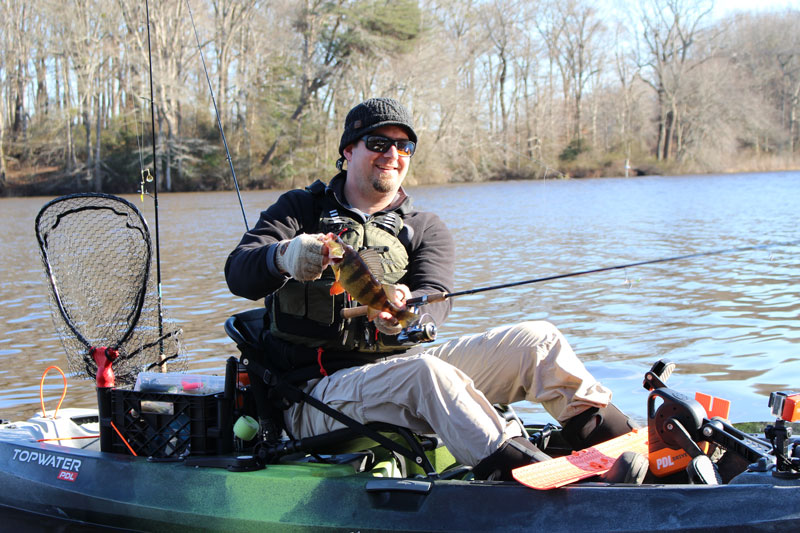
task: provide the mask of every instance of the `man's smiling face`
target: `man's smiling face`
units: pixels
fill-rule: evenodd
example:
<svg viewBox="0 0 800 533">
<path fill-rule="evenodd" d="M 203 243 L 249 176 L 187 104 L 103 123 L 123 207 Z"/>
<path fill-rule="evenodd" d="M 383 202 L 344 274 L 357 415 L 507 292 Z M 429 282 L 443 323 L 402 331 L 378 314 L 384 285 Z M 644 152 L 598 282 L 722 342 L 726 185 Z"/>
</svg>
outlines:
<svg viewBox="0 0 800 533">
<path fill-rule="evenodd" d="M 391 146 L 387 152 L 383 153 L 374 152 L 367 149 L 363 140 L 360 140 L 344 149 L 344 155 L 348 162 L 347 167 L 348 181 L 354 180 L 363 194 L 370 195 L 376 192 L 383 193 L 393 193 L 397 191 L 402 183 L 408 170 L 410 156 L 399 156 L 396 146 Z M 390 125 L 379 128 L 370 133 L 370 135 L 377 135 L 396 140 L 406 140 L 410 137 L 402 127 Z"/>
</svg>

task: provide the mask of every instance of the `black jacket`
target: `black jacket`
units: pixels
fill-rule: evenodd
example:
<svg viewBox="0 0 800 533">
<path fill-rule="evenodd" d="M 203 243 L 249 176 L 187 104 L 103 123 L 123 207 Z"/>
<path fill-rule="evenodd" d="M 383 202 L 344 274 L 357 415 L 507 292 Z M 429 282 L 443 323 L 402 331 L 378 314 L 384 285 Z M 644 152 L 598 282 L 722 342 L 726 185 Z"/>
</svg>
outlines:
<svg viewBox="0 0 800 533">
<path fill-rule="evenodd" d="M 290 239 L 301 233 L 316 233 L 320 214 L 311 193 L 303 188 L 285 192 L 271 207 L 261 213 L 259 221 L 254 228 L 244 234 L 239 244 L 228 257 L 225 267 L 226 280 L 230 289 L 234 294 L 253 300 L 265 297 L 282 286 L 286 278 L 268 268 L 268 257 L 271 248 L 281 240 Z M 409 197 L 400 206 L 392 210 L 401 216 L 404 226 L 398 237 L 406 248 L 409 258 L 407 273 L 399 282 L 408 286 L 414 297 L 429 293 L 453 292 L 454 243 L 450 232 L 436 214 L 413 210 Z M 343 193 L 346 172 L 342 172 L 333 178 L 324 193 L 350 216 L 356 219 L 364 217 L 349 209 Z M 441 325 L 451 309 L 450 299 L 440 303 L 425 305 L 422 311 L 430 314 L 437 324 Z"/>
</svg>

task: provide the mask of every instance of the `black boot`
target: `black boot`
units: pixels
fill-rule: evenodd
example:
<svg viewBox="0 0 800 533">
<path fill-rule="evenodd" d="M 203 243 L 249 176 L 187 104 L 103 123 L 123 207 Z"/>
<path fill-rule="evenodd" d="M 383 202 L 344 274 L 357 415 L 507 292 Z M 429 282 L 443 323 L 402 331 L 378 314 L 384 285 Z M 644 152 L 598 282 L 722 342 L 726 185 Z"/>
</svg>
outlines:
<svg viewBox="0 0 800 533">
<path fill-rule="evenodd" d="M 563 424 L 562 435 L 567 442 L 576 450 L 580 450 L 625 434 L 639 425 L 622 413 L 614 404 L 609 404 L 602 408 L 592 407 L 573 417 Z"/>
<path fill-rule="evenodd" d="M 642 485 L 649 468 L 649 463 L 643 454 L 630 451 L 626 451 L 620 455 L 609 470 L 600 476 L 600 480 L 609 483 L 620 483 Z"/>
<path fill-rule="evenodd" d="M 509 481 L 514 480 L 510 472 L 515 468 L 536 462 L 544 461 L 552 458 L 530 442 L 527 438 L 520 436 L 508 440 L 502 444 L 500 448 L 489 456 L 481 460 L 479 464 L 474 467 L 472 471 L 476 479 Z"/>
</svg>

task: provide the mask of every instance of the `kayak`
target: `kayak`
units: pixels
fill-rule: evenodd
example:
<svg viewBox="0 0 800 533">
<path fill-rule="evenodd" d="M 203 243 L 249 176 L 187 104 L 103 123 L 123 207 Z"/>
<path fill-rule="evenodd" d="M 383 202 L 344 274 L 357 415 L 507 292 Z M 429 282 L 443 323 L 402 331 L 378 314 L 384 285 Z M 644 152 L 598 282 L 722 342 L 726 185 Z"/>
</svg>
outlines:
<svg viewBox="0 0 800 533">
<path fill-rule="evenodd" d="M 146 531 L 523 531 L 711 531 L 745 527 L 763 531 L 796 530 L 800 522 L 800 480 L 775 476 L 771 468 L 741 472 L 727 484 L 711 486 L 657 482 L 640 485 L 612 484 L 590 480 L 552 490 L 534 490 L 518 483 L 425 477 L 419 474 L 401 477 L 393 460 L 378 460 L 370 469 L 358 472 L 362 454 L 348 454 L 327 457 L 331 464 L 320 463 L 308 456 L 290 456 L 274 464 L 253 468 L 252 456 L 229 454 L 158 458 L 100 451 L 97 410 L 63 409 L 56 418 L 39 415 L 23 422 L 0 424 L 0 505 L 32 513 L 100 526 Z M 454 460 L 441 446 L 428 454 L 434 467 L 441 471 Z"/>
<path fill-rule="evenodd" d="M 567 447 L 556 425 L 532 426 L 526 429 L 538 446 L 555 459 L 515 469 L 515 481 L 479 481 L 432 436 L 415 436 L 402 427 L 361 425 L 308 395 L 261 364 L 258 343 L 264 308 L 238 314 L 224 325 L 243 355 L 228 359 L 223 378 L 138 370 L 163 364 L 175 334 L 161 320 L 160 307 L 153 303 L 149 232 L 140 212 L 129 202 L 109 195 L 80 194 L 49 201 L 36 218 L 37 236 L 56 307 L 57 328 L 74 371 L 96 379 L 98 409 L 65 409 L 15 422 L 0 420 L 0 518 L 4 508 L 74 524 L 139 531 L 551 531 L 727 531 L 733 529 L 792 531 L 800 529 L 800 441 L 792 439 L 789 424 L 800 420 L 800 394 L 777 392 L 770 395 L 772 422 L 758 438 L 729 425 L 713 401 L 688 398 L 665 384 L 675 365 L 659 361 L 644 377 L 648 391 L 647 427 L 625 436 L 648 458 L 649 472 L 642 483 L 609 483 L 598 477 L 614 463 L 609 442 L 576 452 Z M 294 440 L 273 422 L 281 417 L 266 400 L 280 392 L 280 400 L 305 401 L 347 426 L 328 434 Z M 86 284 L 104 287 L 106 300 L 85 298 Z M 94 255 L 73 250 L 102 249 L 116 261 L 97 261 Z M 555 470 L 559 483 L 546 481 Z"/>
</svg>

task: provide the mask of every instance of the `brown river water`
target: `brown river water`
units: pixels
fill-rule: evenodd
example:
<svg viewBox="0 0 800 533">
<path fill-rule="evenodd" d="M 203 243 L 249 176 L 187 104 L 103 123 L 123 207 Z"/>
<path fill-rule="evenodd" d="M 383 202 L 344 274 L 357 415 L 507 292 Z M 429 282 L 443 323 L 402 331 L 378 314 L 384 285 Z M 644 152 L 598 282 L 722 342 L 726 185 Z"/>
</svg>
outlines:
<svg viewBox="0 0 800 533">
<path fill-rule="evenodd" d="M 732 400 L 732 421 L 768 420 L 767 397 L 771 391 L 800 389 L 800 171 L 757 174 L 623 178 L 490 183 L 408 188 L 418 209 L 436 211 L 451 229 L 457 242 L 456 291 L 466 289 L 702 252 L 776 244 L 760 250 L 717 254 L 574 277 L 457 298 L 451 318 L 439 329 L 439 340 L 527 319 L 547 319 L 560 327 L 591 372 L 614 391 L 614 403 L 644 421 L 646 393 L 641 384 L 644 372 L 660 357 L 679 364 L 670 385 L 686 393 L 699 391 Z M 222 374 L 225 359 L 238 352 L 221 327 L 228 315 L 260 305 L 229 294 L 222 270 L 228 253 L 236 245 L 245 227 L 234 192 L 159 194 L 159 225 L 164 306 L 168 315 L 183 327 L 191 373 Z M 53 329 L 45 280 L 34 233 L 34 218 L 49 197 L 0 199 L 0 418 L 20 419 L 40 410 L 39 385 L 43 371 L 52 364 L 67 369 L 65 352 Z M 65 406 L 93 408 L 95 401 L 93 382 L 70 376 Z M 250 226 L 280 192 L 243 192 L 244 206 Z M 47 411 L 53 410 L 61 392 L 61 377 L 51 372 L 43 384 Z M 523 403 L 516 406 L 526 420 L 549 421 L 540 406 Z M 154 231 L 153 201 L 133 195 L 125 197 L 141 208 Z"/>
</svg>

